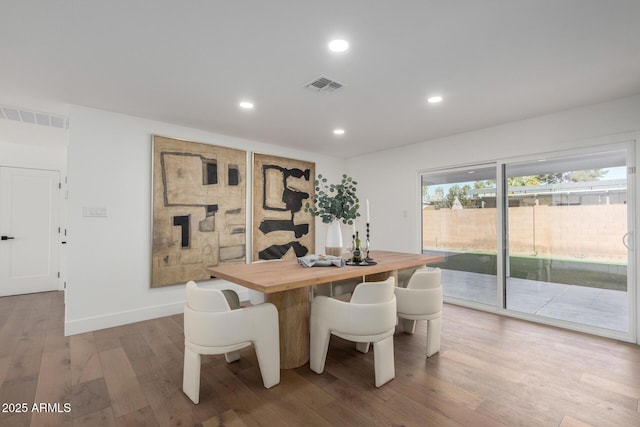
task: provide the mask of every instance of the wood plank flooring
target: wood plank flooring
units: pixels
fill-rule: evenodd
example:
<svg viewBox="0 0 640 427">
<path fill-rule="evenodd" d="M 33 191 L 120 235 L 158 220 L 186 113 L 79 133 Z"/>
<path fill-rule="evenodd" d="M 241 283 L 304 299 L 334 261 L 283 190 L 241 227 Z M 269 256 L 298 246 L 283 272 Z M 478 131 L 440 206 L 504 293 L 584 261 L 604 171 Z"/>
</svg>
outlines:
<svg viewBox="0 0 640 427">
<path fill-rule="evenodd" d="M 182 314 L 64 338 L 63 334 L 64 304 L 61 291 L 0 298 L 0 426 L 427 426 L 554 426 L 567 427 L 608 426 L 623 427 L 640 426 L 640 346 L 628 344 L 445 304 L 441 353 L 425 360 L 425 324 L 419 321 L 416 335 L 395 334 L 396 378 L 378 390 L 373 385 L 373 354 L 356 353 L 352 344 L 332 336 L 325 373 L 317 376 L 306 366 L 282 372 L 280 385 L 268 390 L 263 388 L 253 348 L 241 351 L 242 360 L 228 365 L 222 356 L 203 356 L 200 405 L 195 405 L 181 392 L 183 347 Z"/>
</svg>

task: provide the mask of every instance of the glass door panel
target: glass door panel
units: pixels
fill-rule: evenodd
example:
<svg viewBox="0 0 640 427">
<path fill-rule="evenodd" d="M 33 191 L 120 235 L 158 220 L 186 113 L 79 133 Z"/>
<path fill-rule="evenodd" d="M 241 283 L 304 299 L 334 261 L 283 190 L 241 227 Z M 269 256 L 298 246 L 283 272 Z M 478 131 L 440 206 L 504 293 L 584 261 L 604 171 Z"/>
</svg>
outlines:
<svg viewBox="0 0 640 427">
<path fill-rule="evenodd" d="M 496 165 L 481 165 L 476 167 L 450 170 L 434 173 L 421 174 L 422 194 L 422 251 L 426 254 L 443 256 L 446 260 L 433 266 L 442 268 L 442 284 L 445 297 L 494 306 L 497 300 L 496 251 L 497 236 L 496 231 Z"/>
<path fill-rule="evenodd" d="M 507 223 L 507 245 L 505 308 L 538 316 L 628 333 L 629 325 L 627 279 L 628 250 L 625 243 L 628 233 L 627 210 L 627 158 L 625 149 L 505 165 L 505 216 Z"/>
</svg>

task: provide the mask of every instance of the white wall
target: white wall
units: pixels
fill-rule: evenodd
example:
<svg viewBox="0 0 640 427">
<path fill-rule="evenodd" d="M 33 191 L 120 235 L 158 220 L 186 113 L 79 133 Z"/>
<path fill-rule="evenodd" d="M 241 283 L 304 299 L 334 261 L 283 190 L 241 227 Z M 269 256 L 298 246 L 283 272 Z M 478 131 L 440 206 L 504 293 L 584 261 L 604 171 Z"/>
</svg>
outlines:
<svg viewBox="0 0 640 427">
<path fill-rule="evenodd" d="M 403 251 L 420 251 L 419 209 L 417 171 L 426 169 L 452 167 L 487 162 L 526 155 L 578 148 L 593 143 L 593 139 L 640 130 L 640 95 L 616 101 L 558 113 L 424 142 L 390 150 L 382 151 L 352 158 L 347 161 L 348 173 L 359 182 L 358 191 L 361 201 L 369 199 L 371 214 L 371 240 L 374 247 Z M 364 229 L 364 220 L 360 219 L 360 229 Z M 389 227 L 390 223 L 398 226 Z"/>
<path fill-rule="evenodd" d="M 66 129 L 53 128 L 45 126 L 1 119 L 0 124 L 0 166 L 18 167 L 57 170 L 63 172 L 66 168 L 66 149 L 68 138 L 68 134 Z"/>
<path fill-rule="evenodd" d="M 74 334 L 161 316 L 182 312 L 184 300 L 184 285 L 150 289 L 151 235 L 151 138 L 153 134 L 242 149 L 251 152 L 265 153 L 315 162 L 317 172 L 333 177 L 343 173 L 345 162 L 339 159 L 164 123 L 72 105 L 69 115 L 71 125 L 68 152 L 68 270 L 66 300 L 67 306 L 65 334 Z M 83 207 L 103 207 L 107 209 L 107 218 L 82 217 Z M 324 226 L 317 221 L 316 244 L 318 248 L 324 247 Z M 229 285 L 219 279 L 209 282 L 212 286 Z"/>
<path fill-rule="evenodd" d="M 420 143 L 397 149 L 373 153 L 349 159 L 347 163 L 347 170 L 359 183 L 359 195 L 362 200 L 370 199 L 371 221 L 371 241 L 373 249 L 380 248 L 399 251 L 418 252 L 421 248 L 420 240 L 419 193 L 417 174 L 420 170 L 460 166 L 541 153 L 580 148 L 604 141 L 640 138 L 640 95 L 618 100 L 543 116 Z M 640 193 L 636 175 L 635 189 L 636 200 L 640 200 Z M 636 165 L 640 165 L 638 153 L 640 147 L 636 147 Z M 359 229 L 364 230 L 364 223 L 360 220 Z M 640 262 L 636 251 L 636 265 Z M 632 133 L 622 138 L 615 136 Z M 640 223 L 636 223 L 635 228 L 639 230 Z M 637 328 L 640 332 L 640 317 Z M 636 297 L 640 307 L 640 296 Z"/>
</svg>

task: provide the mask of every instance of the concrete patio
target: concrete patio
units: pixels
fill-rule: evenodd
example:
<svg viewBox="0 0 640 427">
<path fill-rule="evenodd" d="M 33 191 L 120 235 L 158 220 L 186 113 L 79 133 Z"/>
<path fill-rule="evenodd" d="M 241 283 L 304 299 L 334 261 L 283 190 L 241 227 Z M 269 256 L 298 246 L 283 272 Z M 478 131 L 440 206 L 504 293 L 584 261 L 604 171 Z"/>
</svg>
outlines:
<svg viewBox="0 0 640 427">
<path fill-rule="evenodd" d="M 516 311 L 623 332 L 628 332 L 628 292 L 580 286 L 543 282 L 525 279 L 509 278 L 507 286 L 507 308 Z M 445 297 L 452 297 L 495 306 L 497 298 L 496 276 L 484 274 L 442 269 L 442 281 Z"/>
</svg>

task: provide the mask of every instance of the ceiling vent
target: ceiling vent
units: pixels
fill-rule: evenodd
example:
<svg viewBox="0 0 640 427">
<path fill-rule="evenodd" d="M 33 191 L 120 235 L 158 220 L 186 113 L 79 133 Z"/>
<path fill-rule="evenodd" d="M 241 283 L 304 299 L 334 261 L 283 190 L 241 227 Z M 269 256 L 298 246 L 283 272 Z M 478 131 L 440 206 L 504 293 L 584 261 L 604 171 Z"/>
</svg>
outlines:
<svg viewBox="0 0 640 427">
<path fill-rule="evenodd" d="M 343 87 L 343 84 L 331 79 L 324 77 L 320 77 L 303 86 L 305 88 L 311 90 L 315 92 L 321 92 L 330 93 L 335 91 Z"/>
<path fill-rule="evenodd" d="M 30 124 L 34 124 L 52 127 L 62 129 L 68 128 L 68 121 L 66 117 L 47 113 L 31 111 L 26 109 L 1 105 L 0 106 L 0 119 L 6 119 Z"/>
</svg>

